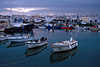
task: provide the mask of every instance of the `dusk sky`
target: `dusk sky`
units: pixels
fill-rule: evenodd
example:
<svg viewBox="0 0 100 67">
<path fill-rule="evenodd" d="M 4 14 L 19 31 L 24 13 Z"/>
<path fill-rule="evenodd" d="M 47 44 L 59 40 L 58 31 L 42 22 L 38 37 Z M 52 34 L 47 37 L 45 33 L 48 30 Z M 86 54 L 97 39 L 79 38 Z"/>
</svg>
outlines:
<svg viewBox="0 0 100 67">
<path fill-rule="evenodd" d="M 20 8 L 21 11 L 20 12 L 29 13 L 29 12 L 34 14 L 35 13 L 41 13 L 39 12 L 43 13 L 47 12 L 56 13 L 60 13 L 75 12 L 84 12 L 91 13 L 89 12 L 94 13 L 99 13 L 100 9 L 99 5 L 100 7 L 100 0 L 0 0 L 0 13 L 8 13 L 9 12 L 10 13 L 11 12 L 11 8 L 13 8 L 12 11 L 13 13 L 17 12 L 15 13 L 19 12 L 19 10 L 19 9 L 17 10 L 14 8 Z M 22 11 L 24 10 L 26 10 L 26 11 Z M 26 9 L 23 9 L 24 8 Z"/>
</svg>

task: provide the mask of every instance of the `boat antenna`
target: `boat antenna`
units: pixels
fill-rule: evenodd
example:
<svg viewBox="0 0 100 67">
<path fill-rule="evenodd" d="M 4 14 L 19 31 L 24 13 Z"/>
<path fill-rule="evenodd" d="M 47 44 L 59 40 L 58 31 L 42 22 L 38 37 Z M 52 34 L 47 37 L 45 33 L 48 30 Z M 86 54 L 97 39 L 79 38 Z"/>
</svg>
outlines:
<svg viewBox="0 0 100 67">
<path fill-rule="evenodd" d="M 71 37 L 70 40 L 71 41 L 74 39 Z"/>
</svg>

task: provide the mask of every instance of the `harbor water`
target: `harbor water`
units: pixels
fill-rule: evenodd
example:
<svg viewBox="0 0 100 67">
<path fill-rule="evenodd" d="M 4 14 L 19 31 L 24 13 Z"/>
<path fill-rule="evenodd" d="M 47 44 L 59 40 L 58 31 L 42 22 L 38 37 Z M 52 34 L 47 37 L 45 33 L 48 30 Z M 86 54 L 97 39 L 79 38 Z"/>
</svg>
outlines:
<svg viewBox="0 0 100 67">
<path fill-rule="evenodd" d="M 28 48 L 27 50 L 27 46 L 24 43 L 13 43 L 13 45 L 9 47 L 8 48 L 9 40 L 4 41 L 0 42 L 0 67 L 100 67 L 100 59 L 99 61 L 100 57 L 100 33 L 94 32 L 95 33 L 89 32 L 68 32 L 56 30 L 55 32 L 48 32 L 48 36 L 47 34 L 48 40 L 48 47 L 47 45 L 42 47 L 37 48 L 29 50 Z M 65 40 L 70 38 L 70 36 L 73 36 L 73 38 L 79 41 L 79 46 L 76 48 L 70 51 L 65 52 L 55 53 L 53 52 L 51 47 L 50 46 L 51 44 L 56 42 Z M 15 45 L 17 44 L 17 46 Z"/>
</svg>

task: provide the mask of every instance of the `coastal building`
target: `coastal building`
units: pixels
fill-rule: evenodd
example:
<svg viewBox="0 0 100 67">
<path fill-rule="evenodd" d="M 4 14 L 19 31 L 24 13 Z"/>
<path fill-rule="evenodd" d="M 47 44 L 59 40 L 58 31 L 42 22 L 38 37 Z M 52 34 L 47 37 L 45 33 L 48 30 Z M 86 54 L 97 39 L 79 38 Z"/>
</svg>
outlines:
<svg viewBox="0 0 100 67">
<path fill-rule="evenodd" d="M 80 21 L 81 20 L 88 23 L 90 22 L 90 17 L 82 16 L 84 17 L 80 17 Z"/>
</svg>

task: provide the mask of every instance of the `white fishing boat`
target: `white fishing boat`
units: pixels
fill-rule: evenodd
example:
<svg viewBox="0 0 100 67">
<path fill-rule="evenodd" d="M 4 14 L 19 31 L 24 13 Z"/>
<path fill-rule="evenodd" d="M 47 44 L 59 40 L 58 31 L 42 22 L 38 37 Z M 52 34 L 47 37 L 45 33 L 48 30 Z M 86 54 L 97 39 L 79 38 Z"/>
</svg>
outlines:
<svg viewBox="0 0 100 67">
<path fill-rule="evenodd" d="M 7 36 L 7 39 L 10 40 L 16 40 L 25 39 L 27 37 L 23 36 Z"/>
<path fill-rule="evenodd" d="M 54 43 L 50 46 L 52 47 L 54 52 L 55 52 L 68 51 L 73 49 L 78 46 L 78 41 L 74 40 L 73 39 L 71 36 L 70 40 L 67 40 L 59 42 Z"/>
<path fill-rule="evenodd" d="M 49 43 L 48 42 L 46 38 L 45 37 L 43 41 L 43 39 L 37 40 L 31 40 L 24 43 L 28 46 L 29 49 L 37 47 L 40 47 L 45 45 Z"/>
<path fill-rule="evenodd" d="M 14 42 L 21 42 L 25 41 L 32 40 L 32 37 L 31 37 L 27 35 L 22 35 L 18 34 L 16 35 L 7 35 L 7 39 Z"/>
<path fill-rule="evenodd" d="M 0 41 L 3 41 L 7 39 L 6 36 L 6 34 L 2 32 L 0 32 Z"/>
<path fill-rule="evenodd" d="M 6 37 L 2 35 L 0 35 L 0 41 L 6 40 Z"/>
</svg>

